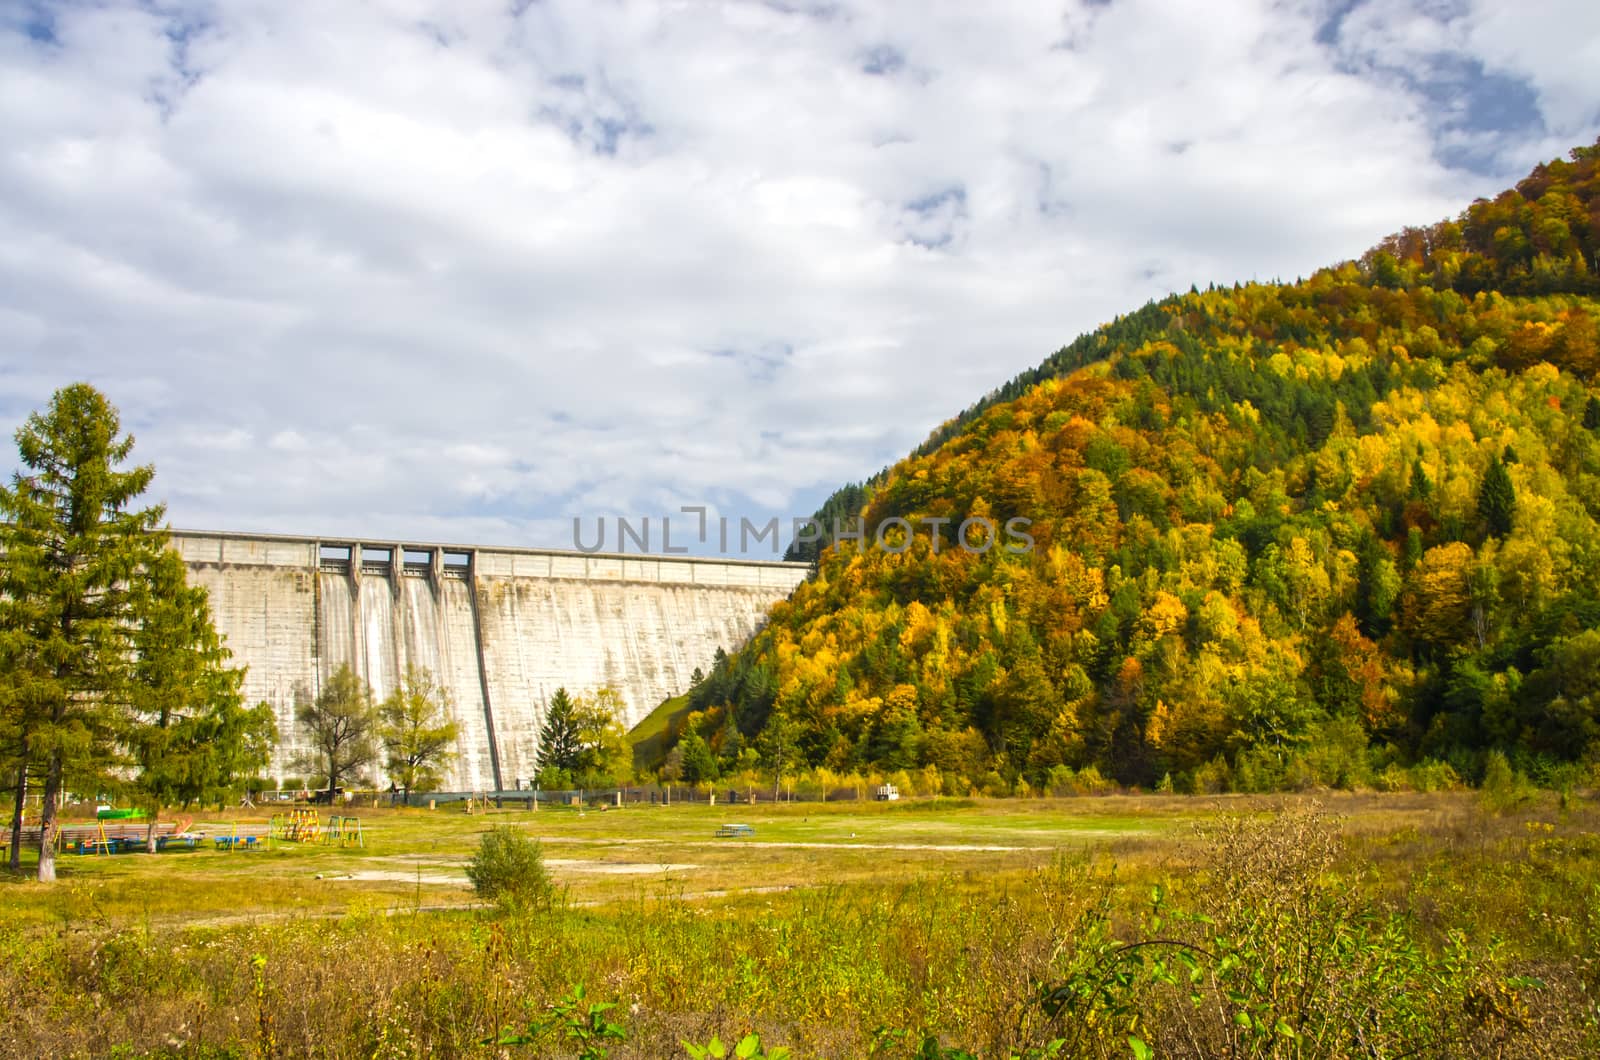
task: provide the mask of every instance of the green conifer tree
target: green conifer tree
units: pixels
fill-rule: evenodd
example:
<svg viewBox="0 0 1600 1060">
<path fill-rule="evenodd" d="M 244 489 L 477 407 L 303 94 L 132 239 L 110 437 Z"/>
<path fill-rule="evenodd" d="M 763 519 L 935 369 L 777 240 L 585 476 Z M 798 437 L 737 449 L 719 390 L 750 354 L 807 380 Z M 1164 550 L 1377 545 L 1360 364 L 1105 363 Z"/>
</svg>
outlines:
<svg viewBox="0 0 1600 1060">
<path fill-rule="evenodd" d="M 541 772 L 546 769 L 558 769 L 569 774 L 580 766 L 584 746 L 575 704 L 563 686 L 552 695 L 540 734 L 539 764 Z"/>
<path fill-rule="evenodd" d="M 131 678 L 133 584 L 158 547 L 162 507 L 132 508 L 155 474 L 149 465 L 123 468 L 133 449 L 133 437 L 122 434 L 119 416 L 108 400 L 90 385 L 79 383 L 57 390 L 45 412 L 32 414 L 15 435 L 22 466 L 0 492 L 0 651 L 8 727 L 14 734 L 17 767 L 12 850 L 15 859 L 31 768 L 42 780 L 41 847 L 37 878 L 47 882 L 55 879 L 54 841 L 61 798 L 68 780 L 91 791 L 115 780 L 119 746 L 128 734 L 127 696 Z"/>
<path fill-rule="evenodd" d="M 1505 465 L 1498 457 L 1492 457 L 1478 495 L 1478 512 L 1485 519 L 1490 535 L 1503 536 L 1510 532 L 1515 505 L 1515 493 L 1513 484 Z"/>
<path fill-rule="evenodd" d="M 133 789 L 150 816 L 146 850 L 155 854 L 157 825 L 162 806 L 222 798 L 239 779 L 255 774 L 268 763 L 277 728 L 269 705 L 244 708 L 240 689 L 245 671 L 229 665 L 231 656 L 213 627 L 206 590 L 188 585 L 184 563 L 175 552 L 162 550 L 136 585 L 133 679 L 129 690 L 134 725 L 128 742 L 140 769 Z"/>
</svg>

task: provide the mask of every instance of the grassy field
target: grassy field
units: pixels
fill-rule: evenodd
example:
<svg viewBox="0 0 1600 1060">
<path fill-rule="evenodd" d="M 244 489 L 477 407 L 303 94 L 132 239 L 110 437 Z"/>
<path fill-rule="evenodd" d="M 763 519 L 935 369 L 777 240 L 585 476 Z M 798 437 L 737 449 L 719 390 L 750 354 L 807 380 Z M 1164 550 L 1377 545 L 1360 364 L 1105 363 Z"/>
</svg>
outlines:
<svg viewBox="0 0 1600 1060">
<path fill-rule="evenodd" d="M 602 1055 L 688 1055 L 683 1044 L 753 1032 L 802 1056 L 1213 1056 L 1595 1056 L 1600 985 L 1600 813 L 1590 799 L 1537 796 L 1492 810 L 1476 794 L 1328 794 L 1311 797 L 1125 797 L 726 807 L 694 805 L 593 810 L 362 810 L 363 849 L 277 842 L 265 850 L 61 857 L 59 883 L 46 887 L 12 875 L 0 880 L 0 985 L 9 1001 L 0 1036 L 3 1055 L 272 1056 Z M 479 901 L 465 871 L 484 831 L 500 824 L 538 839 L 561 896 L 552 908 L 506 910 Z M 209 834 L 266 827 L 267 813 L 240 812 L 194 822 Z M 601 1014 L 627 1037 L 588 1042 L 587 1005 L 616 1002 Z M 531 1045 L 481 1043 L 551 1023 Z M 717 826 L 749 823 L 753 838 L 715 839 Z M 562 1006 L 576 983 L 587 997 Z"/>
</svg>

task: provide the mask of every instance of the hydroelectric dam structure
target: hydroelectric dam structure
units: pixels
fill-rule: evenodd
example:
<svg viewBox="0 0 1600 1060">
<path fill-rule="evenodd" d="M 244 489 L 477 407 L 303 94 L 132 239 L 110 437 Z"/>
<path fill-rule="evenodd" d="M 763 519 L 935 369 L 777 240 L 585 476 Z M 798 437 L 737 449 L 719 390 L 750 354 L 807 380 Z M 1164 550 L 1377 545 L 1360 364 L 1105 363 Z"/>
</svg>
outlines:
<svg viewBox="0 0 1600 1060">
<path fill-rule="evenodd" d="M 632 555 L 173 530 L 170 544 L 186 562 L 190 583 L 207 588 L 214 622 L 238 664 L 247 667 L 243 690 L 246 704 L 267 702 L 276 716 L 280 739 L 269 772 L 276 780 L 305 774 L 295 765 L 309 747 L 295 717 L 297 704 L 315 698 L 338 667 L 349 665 L 380 701 L 396 688 L 410 665 L 427 670 L 447 693 L 449 713 L 460 728 L 455 757 L 443 778 L 446 790 L 499 791 L 529 786 L 537 771 L 539 736 L 547 703 L 559 686 L 578 696 L 608 685 L 621 694 L 630 728 L 665 698 L 687 688 L 697 667 L 708 668 L 717 648 L 736 649 L 760 628 L 771 605 L 787 597 L 809 572 L 808 564 L 690 556 Z"/>
</svg>

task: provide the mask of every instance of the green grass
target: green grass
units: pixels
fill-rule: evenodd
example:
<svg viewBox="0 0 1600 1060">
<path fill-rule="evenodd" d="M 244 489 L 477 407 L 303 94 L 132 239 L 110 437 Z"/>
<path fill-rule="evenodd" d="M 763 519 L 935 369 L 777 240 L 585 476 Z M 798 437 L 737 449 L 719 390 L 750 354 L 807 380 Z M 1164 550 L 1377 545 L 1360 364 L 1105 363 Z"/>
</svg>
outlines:
<svg viewBox="0 0 1600 1060">
<path fill-rule="evenodd" d="M 749 1030 L 802 1056 L 868 1056 L 878 1027 L 896 1044 L 871 1055 L 910 1056 L 927 1034 L 986 1056 L 1006 1056 L 1070 1035 L 1064 1056 L 1130 1056 L 1130 1032 L 1158 1046 L 1157 1055 L 1347 1056 L 1336 1048 L 1249 1043 L 1234 1016 L 1285 1018 L 1336 1041 L 1349 1021 L 1382 1015 L 1372 1030 L 1427 1055 L 1582 1055 L 1595 1045 L 1600 941 L 1600 812 L 1591 800 L 1545 798 L 1499 813 L 1468 792 L 1431 795 L 1324 794 L 1316 817 L 1303 796 L 1211 799 L 1141 796 L 1025 801 L 640 807 L 593 811 L 362 810 L 366 849 L 276 844 L 272 850 L 62 858 L 54 887 L 7 875 L 0 884 L 0 981 L 13 1015 L 0 1023 L 0 1055 L 251 1056 L 490 1056 L 473 1043 L 508 1026 L 527 1028 L 580 982 L 629 1032 L 611 1056 L 685 1055 L 679 1041 L 736 1040 Z M 506 915 L 477 901 L 463 871 L 484 831 L 505 824 L 541 840 L 548 870 L 567 898 L 554 912 Z M 1274 970 L 1262 989 L 1203 959 L 1200 1008 L 1186 1000 L 1187 969 L 1169 984 L 1157 971 L 1173 950 L 1121 948 L 1146 937 L 1239 954 L 1238 966 Z M 1047 1013 L 1042 983 L 1071 994 L 1074 1016 Z M 212 832 L 267 819 L 230 813 L 195 823 Z M 714 839 L 719 824 L 750 823 L 753 839 Z M 549 1040 L 526 1055 L 576 1055 Z M 1159 922 L 1150 901 L 1162 883 Z"/>
<path fill-rule="evenodd" d="M 627 738 L 632 747 L 636 767 L 642 770 L 655 770 L 667 755 L 670 732 L 690 711 L 687 694 L 666 699 L 638 723 L 628 734 Z"/>
</svg>

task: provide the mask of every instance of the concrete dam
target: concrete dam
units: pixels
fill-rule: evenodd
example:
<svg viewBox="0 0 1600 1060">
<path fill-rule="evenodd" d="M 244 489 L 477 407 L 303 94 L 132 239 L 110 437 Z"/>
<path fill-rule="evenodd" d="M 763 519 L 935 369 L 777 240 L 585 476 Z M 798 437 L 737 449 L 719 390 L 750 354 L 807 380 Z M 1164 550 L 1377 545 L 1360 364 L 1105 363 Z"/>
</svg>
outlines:
<svg viewBox="0 0 1600 1060">
<path fill-rule="evenodd" d="M 270 771 L 275 778 L 303 775 L 292 763 L 308 746 L 295 721 L 296 703 L 316 697 L 326 680 L 344 663 L 367 681 L 379 701 L 395 689 L 409 664 L 429 670 L 448 693 L 450 712 L 460 729 L 457 754 L 444 785 L 449 790 L 506 790 L 528 785 L 537 771 L 538 740 L 547 701 L 559 686 L 576 696 L 609 685 L 621 693 L 630 727 L 668 696 L 688 688 L 695 667 L 708 668 L 717 648 L 738 648 L 759 628 L 772 604 L 785 598 L 808 575 L 808 564 L 727 559 L 319 539 L 288 536 L 171 531 L 171 545 L 187 563 L 190 583 L 207 588 L 215 625 L 245 673 L 245 703 L 268 702 L 276 715 L 280 740 Z"/>
</svg>

